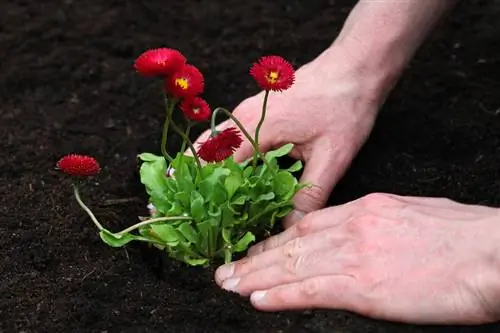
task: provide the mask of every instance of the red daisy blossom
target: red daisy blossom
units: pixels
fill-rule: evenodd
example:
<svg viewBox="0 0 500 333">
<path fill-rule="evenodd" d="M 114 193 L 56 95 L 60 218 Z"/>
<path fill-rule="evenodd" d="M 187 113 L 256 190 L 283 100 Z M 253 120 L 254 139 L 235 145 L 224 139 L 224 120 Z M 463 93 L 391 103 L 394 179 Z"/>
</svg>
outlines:
<svg viewBox="0 0 500 333">
<path fill-rule="evenodd" d="M 282 57 L 272 55 L 270 56 L 265 56 L 260 58 L 258 62 L 254 63 L 250 69 L 250 74 L 261 88 L 264 90 L 282 91 L 291 87 L 295 80 L 295 71 L 292 65 Z"/>
<path fill-rule="evenodd" d="M 240 147 L 240 146 L 243 141 L 238 131 L 235 127 L 231 127 L 224 130 L 216 135 L 211 137 L 206 141 L 202 143 L 198 152 L 198 156 L 207 162 L 219 162 L 224 160 L 232 155 L 236 149 Z"/>
<path fill-rule="evenodd" d="M 188 98 L 193 97 L 202 93 L 204 89 L 204 76 L 194 65 L 186 64 L 176 71 L 170 77 L 166 79 L 165 84 L 165 90 L 170 94 L 175 97 L 180 98 Z"/>
<path fill-rule="evenodd" d="M 183 100 L 179 107 L 183 112 L 186 118 L 194 121 L 201 122 L 209 120 L 211 115 L 211 110 L 209 105 L 203 98 L 197 97 L 187 99 Z"/>
<path fill-rule="evenodd" d="M 146 77 L 159 76 L 166 76 L 171 74 L 181 68 L 185 64 L 187 60 L 183 54 L 177 50 L 168 48 L 159 48 L 148 50 L 141 54 L 135 61 L 134 66 L 137 72 Z"/>
<path fill-rule="evenodd" d="M 100 171 L 100 166 L 96 159 L 90 156 L 81 155 L 75 154 L 71 154 L 63 157 L 58 161 L 56 165 L 58 169 L 67 174 L 74 176 L 81 176 L 83 177 L 88 176 L 92 176 L 96 174 Z"/>
</svg>

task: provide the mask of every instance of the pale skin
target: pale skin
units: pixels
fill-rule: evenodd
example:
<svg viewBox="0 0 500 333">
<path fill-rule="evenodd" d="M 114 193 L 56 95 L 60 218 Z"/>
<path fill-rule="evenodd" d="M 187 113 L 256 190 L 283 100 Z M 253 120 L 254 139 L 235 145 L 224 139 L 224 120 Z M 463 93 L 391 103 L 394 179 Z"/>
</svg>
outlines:
<svg viewBox="0 0 500 333">
<path fill-rule="evenodd" d="M 317 185 L 298 193 L 294 202 L 297 209 L 284 220 L 285 231 L 253 246 L 244 259 L 221 267 L 216 271 L 215 280 L 222 288 L 247 296 L 257 309 L 267 311 L 314 308 L 342 309 L 379 319 L 422 324 L 481 324 L 500 320 L 500 209 L 476 205 L 467 205 L 441 198 L 405 197 L 391 194 L 375 193 L 343 205 L 325 208 L 327 198 L 369 135 L 380 108 L 407 64 L 438 21 L 458 1 L 452 0 L 424 0 L 390 1 L 360 0 L 351 13 L 336 41 L 314 60 L 297 70 L 295 84 L 286 92 L 270 94 L 268 114 L 260 135 L 261 149 L 265 151 L 289 142 L 296 144 L 290 156 L 305 161 L 305 169 L 301 180 Z M 242 102 L 233 112 L 250 132 L 254 131 L 260 115 L 263 94 L 258 94 Z M 237 161 L 252 157 L 252 147 L 245 141 L 235 155 Z M 224 122 L 218 128 L 233 126 L 230 122 Z M 197 141 L 203 141 L 208 133 L 204 133 Z"/>
</svg>

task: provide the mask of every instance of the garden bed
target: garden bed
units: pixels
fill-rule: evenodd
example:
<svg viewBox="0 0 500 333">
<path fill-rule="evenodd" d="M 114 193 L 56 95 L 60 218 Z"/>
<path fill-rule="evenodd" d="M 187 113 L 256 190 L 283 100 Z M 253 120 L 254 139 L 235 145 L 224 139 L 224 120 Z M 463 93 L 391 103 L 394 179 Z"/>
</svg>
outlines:
<svg viewBox="0 0 500 333">
<path fill-rule="evenodd" d="M 81 190 L 85 201 L 111 230 L 118 230 L 135 223 L 137 216 L 146 214 L 146 197 L 137 177 L 137 153 L 158 150 L 163 112 L 156 84 L 135 74 L 131 67 L 136 56 L 147 48 L 165 46 L 180 49 L 207 77 L 205 97 L 213 104 L 230 108 L 258 91 L 248 74 L 248 66 L 260 56 L 273 53 L 284 56 L 298 66 L 310 60 L 330 44 L 355 1 L 225 1 L 221 0 L 185 1 L 76 1 L 68 0 L 36 2 L 13 0 L 0 3 L 0 235 L 0 332 L 9 332 L 342 332 L 499 332 L 500 325 L 466 328 L 417 327 L 375 321 L 340 311 L 309 311 L 266 313 L 255 311 L 247 300 L 222 291 L 215 285 L 211 269 L 193 268 L 163 258 L 157 250 L 134 244 L 124 249 L 113 249 L 102 243 L 91 221 L 72 198 L 70 181 L 54 170 L 55 161 L 65 153 L 78 152 L 94 155 L 104 167 L 100 175 Z M 418 54 L 382 111 L 371 138 L 331 197 L 330 204 L 341 203 L 374 192 L 449 197 L 460 202 L 500 206 L 500 33 L 498 1 L 466 1 L 441 25 Z M 170 153 L 179 149 L 179 140 L 174 138 L 168 144 Z"/>
</svg>

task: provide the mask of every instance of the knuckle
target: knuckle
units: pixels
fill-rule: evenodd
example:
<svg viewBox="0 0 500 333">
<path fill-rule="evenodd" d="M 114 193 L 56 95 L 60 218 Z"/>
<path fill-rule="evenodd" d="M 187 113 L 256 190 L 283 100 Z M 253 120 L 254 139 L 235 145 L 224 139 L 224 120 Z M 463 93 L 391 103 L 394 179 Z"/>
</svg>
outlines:
<svg viewBox="0 0 500 333">
<path fill-rule="evenodd" d="M 285 266 L 286 271 L 290 274 L 295 276 L 299 275 L 299 273 L 304 264 L 305 261 L 303 256 L 296 256 L 294 257 L 290 257 L 286 259 Z"/>
<path fill-rule="evenodd" d="M 368 213 L 367 213 L 357 216 L 350 220 L 347 224 L 347 226 L 349 230 L 352 234 L 357 235 L 364 233 L 365 230 L 378 222 L 378 217 L 375 215 Z"/>
<path fill-rule="evenodd" d="M 318 205 L 322 205 L 326 202 L 327 198 L 326 192 L 324 188 L 313 183 L 311 186 L 302 189 L 296 194 L 305 198 L 308 206 L 313 205 L 311 204 Z M 308 212 L 312 211 L 314 207 L 298 207 L 300 210 Z M 302 200 L 300 203 L 303 205 Z"/>
<path fill-rule="evenodd" d="M 261 247 L 261 252 L 262 252 L 275 248 L 279 245 L 279 240 L 277 235 L 269 237 L 267 240 L 266 239 L 263 243 Z"/>
<path fill-rule="evenodd" d="M 298 237 L 291 240 L 284 244 L 283 249 L 283 253 L 285 257 L 292 258 L 298 255 L 302 247 L 302 243 L 301 238 Z"/>
<path fill-rule="evenodd" d="M 384 193 L 372 193 L 365 196 L 361 199 L 361 202 L 365 208 L 369 209 L 368 210 L 380 208 L 382 206 L 397 206 L 401 204 L 401 201 L 400 201 L 394 197 Z"/>
<path fill-rule="evenodd" d="M 306 215 L 303 219 L 296 223 L 296 229 L 299 236 L 303 236 L 309 234 L 312 230 L 313 221 L 310 217 Z"/>
<path fill-rule="evenodd" d="M 301 295 L 308 298 L 315 297 L 319 294 L 320 290 L 320 284 L 318 280 L 319 279 L 312 278 L 310 279 L 306 279 L 300 282 L 299 287 L 299 291 Z"/>
</svg>

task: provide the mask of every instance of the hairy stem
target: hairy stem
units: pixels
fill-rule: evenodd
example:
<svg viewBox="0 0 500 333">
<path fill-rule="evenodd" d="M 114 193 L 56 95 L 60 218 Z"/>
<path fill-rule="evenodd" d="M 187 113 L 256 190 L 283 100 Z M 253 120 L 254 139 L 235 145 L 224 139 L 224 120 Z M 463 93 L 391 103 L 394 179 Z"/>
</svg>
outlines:
<svg viewBox="0 0 500 333">
<path fill-rule="evenodd" d="M 76 200 L 81 207 L 89 216 L 93 222 L 97 227 L 100 231 L 104 229 L 102 225 L 99 222 L 93 213 L 84 203 L 81 199 L 79 193 L 78 186 L 75 184 L 73 184 L 74 191 L 74 195 L 76 199 Z"/>
<path fill-rule="evenodd" d="M 179 220 L 192 220 L 192 217 L 182 216 L 174 216 L 170 217 L 162 217 L 146 220 L 129 227 L 119 232 L 115 233 L 117 235 L 123 235 L 139 228 L 147 225 L 155 223 L 164 221 Z"/>
<path fill-rule="evenodd" d="M 201 163 L 197 155 L 197 153 L 192 142 L 191 141 L 182 130 L 182 129 L 178 127 L 171 117 L 170 122 L 170 124 L 175 132 L 181 136 L 184 141 L 188 146 L 190 149 L 197 164 L 199 170 L 201 175 L 201 170 L 202 168 Z M 168 99 L 165 96 L 164 102 L 165 100 L 165 107 L 168 111 L 171 107 L 173 109 L 172 105 L 169 105 Z"/>
<path fill-rule="evenodd" d="M 230 249 L 226 247 L 224 250 L 224 263 L 227 264 L 231 263 L 232 261 L 232 253 Z"/>
<path fill-rule="evenodd" d="M 174 99 L 166 109 L 166 115 L 163 127 L 161 142 L 161 152 L 167 161 L 168 162 L 172 163 L 173 159 L 172 158 L 168 153 L 166 149 L 167 137 L 170 122 L 171 122 L 172 115 L 175 104 L 175 103 Z M 165 98 L 165 102 L 168 106 L 168 101 L 166 97 Z"/>
<path fill-rule="evenodd" d="M 274 169 L 271 166 L 260 151 L 258 146 L 256 142 L 249 134 L 245 128 L 241 123 L 231 112 L 226 109 L 220 107 L 215 109 L 212 115 L 211 127 L 212 133 L 216 132 L 215 129 L 214 121 L 216 114 L 220 111 L 224 112 L 237 126 L 248 140 L 252 146 L 254 150 L 254 152 L 263 162 L 270 170 L 273 173 L 275 173 Z"/>
<path fill-rule="evenodd" d="M 267 103 L 269 95 L 269 90 L 266 90 L 265 93 L 261 115 L 261 117 L 255 131 L 255 143 L 257 148 L 259 147 L 259 136 L 260 130 L 265 119 L 267 107 Z M 258 155 L 258 151 L 257 150 L 254 152 L 253 161 L 253 168 L 255 169 L 256 167 Z"/>
<path fill-rule="evenodd" d="M 189 122 L 186 129 L 185 134 L 186 137 L 189 138 L 191 127 L 192 129 L 193 124 L 190 122 Z M 181 147 L 181 152 L 183 153 L 185 151 L 187 142 L 185 141 L 187 140 L 183 140 Z"/>
</svg>

